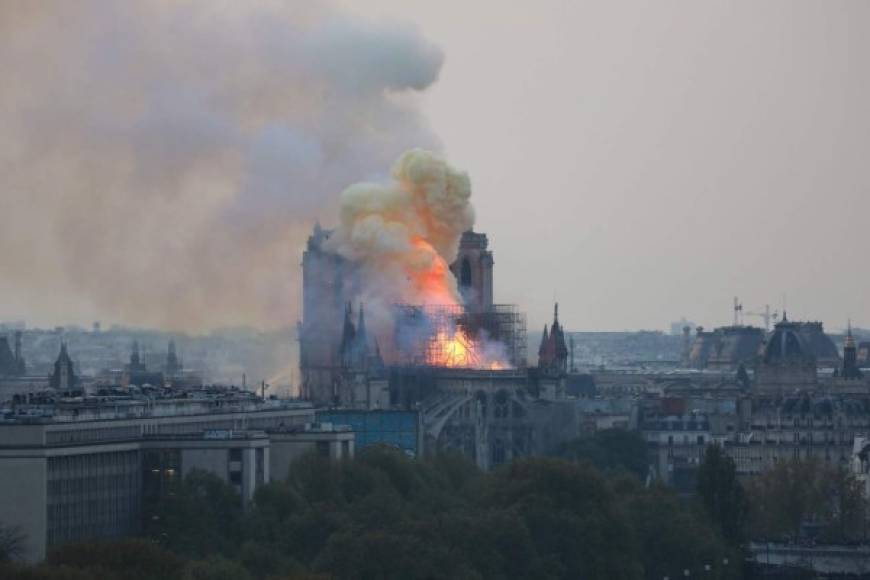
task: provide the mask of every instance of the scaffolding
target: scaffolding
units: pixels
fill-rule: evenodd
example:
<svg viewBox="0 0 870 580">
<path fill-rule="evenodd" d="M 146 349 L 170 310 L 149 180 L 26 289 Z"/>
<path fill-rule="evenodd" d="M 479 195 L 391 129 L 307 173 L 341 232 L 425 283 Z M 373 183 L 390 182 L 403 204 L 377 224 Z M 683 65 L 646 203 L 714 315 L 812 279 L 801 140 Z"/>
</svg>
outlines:
<svg viewBox="0 0 870 580">
<path fill-rule="evenodd" d="M 479 368 L 483 360 L 497 355 L 504 358 L 510 367 L 522 369 L 526 367 L 526 316 L 514 305 L 493 305 L 484 309 L 469 309 L 463 306 L 423 305 L 396 304 L 395 340 L 401 364 L 413 366 L 427 366 L 438 360 L 445 366 L 467 368 Z M 445 335 L 450 336 L 452 340 L 442 340 Z"/>
</svg>

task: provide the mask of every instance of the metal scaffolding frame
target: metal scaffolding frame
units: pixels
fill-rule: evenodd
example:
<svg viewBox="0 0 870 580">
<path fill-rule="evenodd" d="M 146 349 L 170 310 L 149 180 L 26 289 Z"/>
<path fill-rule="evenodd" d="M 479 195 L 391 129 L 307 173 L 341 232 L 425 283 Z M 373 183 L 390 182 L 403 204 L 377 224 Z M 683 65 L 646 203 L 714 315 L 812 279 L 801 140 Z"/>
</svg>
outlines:
<svg viewBox="0 0 870 580">
<path fill-rule="evenodd" d="M 526 368 L 527 335 L 526 317 L 515 305 L 497 304 L 484 309 L 471 309 L 458 305 L 425 305 L 397 304 L 396 309 L 395 339 L 401 364 L 415 366 L 427 366 L 431 360 L 449 360 L 456 364 L 450 366 L 474 368 L 478 366 L 480 354 L 475 352 L 470 342 L 476 341 L 502 344 L 509 363 L 515 368 Z M 457 348 L 436 339 L 441 331 L 453 336 L 458 328 L 470 339 L 468 344 L 449 352 L 444 348 Z"/>
</svg>

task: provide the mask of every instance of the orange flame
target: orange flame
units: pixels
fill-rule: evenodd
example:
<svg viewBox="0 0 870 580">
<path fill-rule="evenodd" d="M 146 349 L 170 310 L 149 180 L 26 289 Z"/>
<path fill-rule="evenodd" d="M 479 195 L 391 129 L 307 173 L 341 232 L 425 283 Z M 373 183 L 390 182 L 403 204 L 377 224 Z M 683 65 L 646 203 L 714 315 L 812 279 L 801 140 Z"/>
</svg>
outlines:
<svg viewBox="0 0 870 580">
<path fill-rule="evenodd" d="M 428 241 L 421 237 L 417 236 L 410 239 L 415 252 L 414 260 L 407 268 L 407 276 L 417 301 L 422 304 L 434 305 L 457 306 L 461 305 L 453 276 L 447 263 Z M 436 332 L 429 349 L 427 364 L 451 368 L 467 368 L 497 370 L 502 370 L 511 368 L 507 362 L 496 358 L 489 361 L 477 344 L 461 327 L 451 331 L 442 328 Z"/>
<path fill-rule="evenodd" d="M 407 269 L 407 275 L 412 287 L 413 294 L 421 304 L 458 306 L 460 303 L 453 278 L 446 261 L 438 253 L 431 244 L 421 237 L 417 236 L 410 239 L 416 253 L 412 263 Z"/>
<path fill-rule="evenodd" d="M 496 370 L 503 370 L 511 368 L 509 364 L 502 360 L 496 359 L 488 360 L 482 356 L 476 342 L 468 336 L 463 329 L 459 328 L 453 332 L 452 336 L 446 330 L 439 330 L 433 339 L 433 343 L 429 351 L 429 359 L 427 363 L 431 365 L 452 368 L 466 368 Z"/>
</svg>

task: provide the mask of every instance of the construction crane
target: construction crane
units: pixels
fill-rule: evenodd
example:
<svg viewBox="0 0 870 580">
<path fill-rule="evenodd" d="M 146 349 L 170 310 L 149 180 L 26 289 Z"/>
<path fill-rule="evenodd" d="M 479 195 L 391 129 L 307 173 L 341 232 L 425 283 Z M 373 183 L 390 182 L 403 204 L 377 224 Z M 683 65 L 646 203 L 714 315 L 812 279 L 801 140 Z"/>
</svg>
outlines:
<svg viewBox="0 0 870 580">
<path fill-rule="evenodd" d="M 766 304 L 763 310 L 747 311 L 744 312 L 745 315 L 760 317 L 764 323 L 764 327 L 766 332 L 770 330 L 770 323 L 772 319 L 775 322 L 778 318 L 778 312 L 776 311 L 771 312 L 770 306 Z"/>
</svg>

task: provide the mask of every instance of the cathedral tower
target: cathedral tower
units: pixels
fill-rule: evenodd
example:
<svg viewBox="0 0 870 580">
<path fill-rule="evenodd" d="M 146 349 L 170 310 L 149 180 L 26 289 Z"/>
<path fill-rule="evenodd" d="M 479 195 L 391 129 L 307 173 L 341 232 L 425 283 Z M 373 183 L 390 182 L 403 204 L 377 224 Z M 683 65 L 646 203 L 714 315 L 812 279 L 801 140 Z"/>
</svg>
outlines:
<svg viewBox="0 0 870 580">
<path fill-rule="evenodd" d="M 492 252 L 488 250 L 488 240 L 486 234 L 467 231 L 462 235 L 456 260 L 451 264 L 450 268 L 457 280 L 459 290 L 467 306 L 474 310 L 487 310 L 493 306 L 493 262 Z"/>
</svg>

